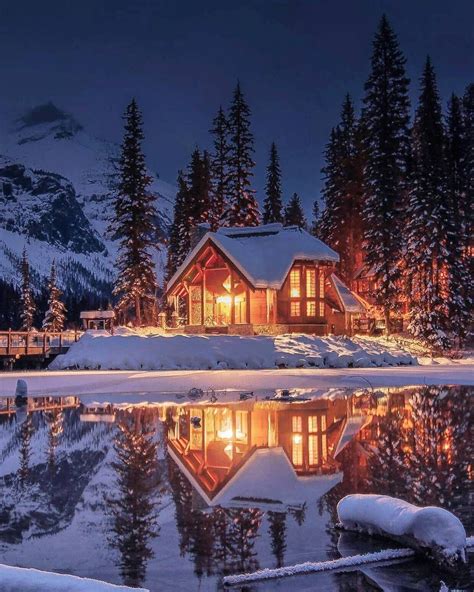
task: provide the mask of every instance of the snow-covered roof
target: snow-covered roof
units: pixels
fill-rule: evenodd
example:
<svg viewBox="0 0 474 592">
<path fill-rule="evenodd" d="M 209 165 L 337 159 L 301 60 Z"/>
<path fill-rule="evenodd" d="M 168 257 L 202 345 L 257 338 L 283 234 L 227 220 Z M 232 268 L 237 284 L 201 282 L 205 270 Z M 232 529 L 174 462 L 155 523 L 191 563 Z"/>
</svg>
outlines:
<svg viewBox="0 0 474 592">
<path fill-rule="evenodd" d="M 295 226 L 285 227 L 281 224 L 269 224 L 256 227 L 242 227 L 221 228 L 214 232 L 207 232 L 186 258 L 168 283 L 168 290 L 172 288 L 190 262 L 199 252 L 208 239 L 220 249 L 250 283 L 256 288 L 269 288 L 280 289 L 294 261 L 301 260 L 339 262 L 339 255 L 324 243 L 306 231 Z"/>
<path fill-rule="evenodd" d="M 115 318 L 115 314 L 113 310 L 95 310 L 91 311 L 83 311 L 79 314 L 81 319 L 90 319 L 94 320 L 109 319 Z"/>
<path fill-rule="evenodd" d="M 345 312 L 354 313 L 362 313 L 366 312 L 366 308 L 363 304 L 351 290 L 344 284 L 340 278 L 333 273 L 331 275 L 331 279 L 335 288 L 338 297 L 343 307 Z"/>
</svg>

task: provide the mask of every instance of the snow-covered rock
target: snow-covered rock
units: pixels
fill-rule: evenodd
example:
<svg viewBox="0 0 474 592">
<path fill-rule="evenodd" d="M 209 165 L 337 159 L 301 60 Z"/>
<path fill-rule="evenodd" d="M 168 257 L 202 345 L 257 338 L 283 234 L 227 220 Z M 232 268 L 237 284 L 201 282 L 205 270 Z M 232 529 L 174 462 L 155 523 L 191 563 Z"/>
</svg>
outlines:
<svg viewBox="0 0 474 592">
<path fill-rule="evenodd" d="M 460 560 L 465 561 L 466 537 L 465 529 L 459 519 L 447 510 L 435 506 L 418 507 L 401 500 L 387 496 L 372 494 L 354 494 L 347 496 L 340 500 L 337 507 L 338 517 L 343 528 L 365 532 L 372 534 L 381 534 L 413 547 L 432 551 L 435 556 L 450 563 Z"/>
<path fill-rule="evenodd" d="M 310 367 L 343 368 L 359 365 L 364 361 L 366 366 L 389 365 L 384 360 L 389 359 L 391 365 L 406 364 L 416 364 L 416 358 L 387 343 L 380 344 L 376 340 L 336 337 L 320 337 L 305 335 L 256 336 L 252 337 L 232 335 L 166 335 L 138 333 L 128 329 L 113 336 L 106 333 L 89 331 L 64 355 L 56 357 L 49 369 L 63 369 L 72 368 L 120 370 L 205 369 L 257 369 L 281 367 L 294 368 Z"/>
</svg>

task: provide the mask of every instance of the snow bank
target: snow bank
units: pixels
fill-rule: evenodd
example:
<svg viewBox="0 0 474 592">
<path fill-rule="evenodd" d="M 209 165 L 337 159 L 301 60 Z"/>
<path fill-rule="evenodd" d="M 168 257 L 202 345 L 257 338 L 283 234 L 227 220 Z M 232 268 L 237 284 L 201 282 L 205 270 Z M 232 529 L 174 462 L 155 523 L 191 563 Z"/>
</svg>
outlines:
<svg viewBox="0 0 474 592">
<path fill-rule="evenodd" d="M 347 557 L 321 562 L 307 562 L 300 564 L 273 569 L 267 568 L 251 573 L 232 575 L 223 577 L 223 583 L 227 585 L 239 585 L 244 583 L 311 573 L 335 570 L 347 570 L 362 565 L 378 562 L 396 561 L 413 557 L 414 553 L 413 549 L 388 549 L 382 551 Z"/>
<path fill-rule="evenodd" d="M 176 335 L 138 334 L 128 330 L 120 330 L 113 336 L 102 331 L 85 333 L 77 343 L 73 344 L 67 353 L 56 358 L 50 365 L 50 369 L 103 369 L 142 370 L 257 369 L 281 367 L 292 368 L 319 367 L 332 368 L 393 366 L 417 364 L 416 358 L 392 342 L 367 338 L 321 337 L 296 334 L 292 335 L 247 337 L 234 335 Z"/>
<path fill-rule="evenodd" d="M 357 530 L 367 532 L 371 534 L 383 534 L 414 547 L 432 550 L 436 556 L 449 562 L 453 562 L 459 559 L 465 561 L 466 535 L 465 529 L 459 519 L 447 510 L 432 506 L 421 508 L 392 497 L 372 494 L 368 495 L 356 494 L 344 497 L 338 504 L 337 508 L 338 516 L 342 526 L 350 530 Z"/>
<path fill-rule="evenodd" d="M 0 588 L 2 592 L 38 592 L 40 589 L 48 592 L 132 592 L 149 592 L 145 589 L 141 588 L 132 588 L 125 586 L 120 586 L 88 578 L 82 578 L 75 576 L 42 571 L 34 569 L 14 567 L 0 564 Z"/>
</svg>

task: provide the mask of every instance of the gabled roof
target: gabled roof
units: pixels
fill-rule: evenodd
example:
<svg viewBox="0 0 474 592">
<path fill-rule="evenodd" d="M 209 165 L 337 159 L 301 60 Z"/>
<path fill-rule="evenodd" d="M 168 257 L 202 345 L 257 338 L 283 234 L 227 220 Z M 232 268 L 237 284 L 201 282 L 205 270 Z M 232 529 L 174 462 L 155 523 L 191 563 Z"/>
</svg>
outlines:
<svg viewBox="0 0 474 592">
<path fill-rule="evenodd" d="M 168 283 L 167 289 L 170 290 L 207 241 L 211 241 L 235 266 L 248 280 L 254 288 L 269 288 L 280 289 L 289 271 L 295 260 L 339 262 L 339 255 L 324 243 L 307 232 L 295 226 L 285 227 L 280 224 L 269 224 L 256 227 L 235 227 L 218 229 L 217 232 L 207 232 L 189 254 Z"/>
<path fill-rule="evenodd" d="M 344 311 L 350 313 L 362 313 L 366 312 L 366 308 L 362 301 L 344 284 L 340 278 L 333 273 L 330 277 Z"/>
</svg>

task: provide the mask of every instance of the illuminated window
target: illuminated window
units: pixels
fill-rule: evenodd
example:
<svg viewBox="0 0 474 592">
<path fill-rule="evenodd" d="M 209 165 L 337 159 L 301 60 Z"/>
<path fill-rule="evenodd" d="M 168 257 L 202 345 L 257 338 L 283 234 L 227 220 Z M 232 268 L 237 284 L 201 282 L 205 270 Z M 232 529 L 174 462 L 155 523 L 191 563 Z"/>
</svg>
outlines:
<svg viewBox="0 0 474 592">
<path fill-rule="evenodd" d="M 301 312 L 301 308 L 300 303 L 299 301 L 292 301 L 290 304 L 290 316 L 295 317 L 300 316 Z"/>
<path fill-rule="evenodd" d="M 327 460 L 327 438 L 326 434 L 323 434 L 322 437 L 322 458 L 323 462 Z"/>
<path fill-rule="evenodd" d="M 318 435 L 308 435 L 308 459 L 310 465 L 315 465 L 319 464 L 318 445 Z"/>
<path fill-rule="evenodd" d="M 300 416 L 293 416 L 292 419 L 292 432 L 302 432 L 302 417 Z"/>
<path fill-rule="evenodd" d="M 294 465 L 299 466 L 303 465 L 303 451 L 302 434 L 294 434 L 292 438 L 292 461 Z"/>
<path fill-rule="evenodd" d="M 316 315 L 316 302 L 314 301 L 307 301 L 306 306 L 306 315 L 310 317 L 315 317 Z"/>
<path fill-rule="evenodd" d="M 323 415 L 321 417 L 321 429 L 322 431 L 326 431 L 326 417 L 327 416 Z"/>
<path fill-rule="evenodd" d="M 300 279 L 301 274 L 300 269 L 296 268 L 290 272 L 290 298 L 298 298 L 301 296 Z"/>
<path fill-rule="evenodd" d="M 309 416 L 308 419 L 308 430 L 310 433 L 313 432 L 318 432 L 318 416 Z"/>
<path fill-rule="evenodd" d="M 319 296 L 321 299 L 324 298 L 325 290 L 325 277 L 323 272 L 321 271 L 320 270 L 319 277 Z"/>
<path fill-rule="evenodd" d="M 322 300 L 319 304 L 319 315 L 320 317 L 324 317 L 325 315 L 325 308 L 324 303 Z"/>
<path fill-rule="evenodd" d="M 316 295 L 316 272 L 314 268 L 307 268 L 306 271 L 306 296 L 309 298 L 314 298 Z M 314 316 L 308 314 L 308 316 Z"/>
</svg>

